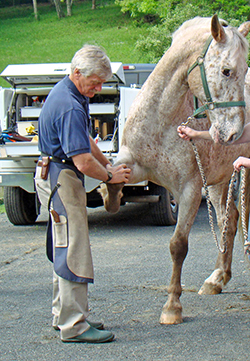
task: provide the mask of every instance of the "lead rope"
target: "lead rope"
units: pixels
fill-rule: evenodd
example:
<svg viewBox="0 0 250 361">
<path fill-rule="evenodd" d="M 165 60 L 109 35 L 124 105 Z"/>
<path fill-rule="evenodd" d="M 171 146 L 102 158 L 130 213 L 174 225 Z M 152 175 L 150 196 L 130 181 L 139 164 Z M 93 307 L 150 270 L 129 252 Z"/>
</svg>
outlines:
<svg viewBox="0 0 250 361">
<path fill-rule="evenodd" d="M 205 175 L 200 158 L 197 148 L 193 141 L 194 140 L 190 140 L 195 156 L 199 170 L 201 175 L 203 186 L 204 187 L 207 206 L 208 212 L 209 222 L 212 234 L 214 238 L 215 243 L 220 253 L 224 254 L 227 250 L 227 240 L 226 235 L 228 227 L 229 214 L 231 201 L 232 201 L 233 189 L 233 184 L 235 180 L 236 171 L 234 170 L 230 179 L 228 191 L 226 204 L 225 219 L 223 223 L 223 229 L 221 235 L 221 242 L 219 243 L 214 227 L 214 224 L 212 210 L 212 206 L 209 194 L 209 192 Z M 242 225 L 244 240 L 244 250 L 245 254 L 250 254 L 250 242 L 248 242 L 248 234 L 246 224 L 246 202 L 245 198 L 246 178 L 246 170 L 244 167 L 241 171 L 242 173 L 241 196 L 242 221 Z M 185 126 L 192 120 L 189 118 L 187 122 L 181 124 Z M 220 243 L 223 243 L 221 248 Z"/>
<path fill-rule="evenodd" d="M 250 243 L 248 239 L 247 223 L 246 216 L 246 201 L 245 197 L 246 193 L 246 179 L 247 175 L 246 168 L 242 167 L 241 172 L 242 181 L 241 190 L 241 209 L 242 215 L 241 217 L 244 241 L 244 252 L 247 256 L 248 255 L 250 254 Z"/>
<path fill-rule="evenodd" d="M 206 200 L 208 212 L 209 222 L 211 230 L 217 247 L 219 251 L 223 254 L 226 252 L 227 248 L 227 242 L 226 235 L 228 226 L 229 212 L 230 204 L 232 199 L 233 187 L 233 183 L 235 176 L 235 170 L 233 173 L 230 180 L 227 198 L 226 206 L 225 219 L 223 224 L 223 228 L 221 237 L 222 243 L 222 247 L 221 247 L 219 242 L 214 228 L 214 224 L 212 212 L 212 207 L 207 184 L 206 178 L 204 172 L 196 146 L 192 140 L 191 141 L 191 142 L 196 159 L 197 163 L 201 176 L 205 193 Z"/>
</svg>

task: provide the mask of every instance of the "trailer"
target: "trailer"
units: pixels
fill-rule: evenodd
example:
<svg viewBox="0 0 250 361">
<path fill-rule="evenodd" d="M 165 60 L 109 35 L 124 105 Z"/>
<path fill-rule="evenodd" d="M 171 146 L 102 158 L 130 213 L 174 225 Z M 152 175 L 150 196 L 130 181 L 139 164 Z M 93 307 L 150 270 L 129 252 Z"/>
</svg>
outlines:
<svg viewBox="0 0 250 361">
<path fill-rule="evenodd" d="M 0 75 L 4 79 L 10 84 L 10 88 L 0 88 L 0 186 L 4 187 L 4 204 L 9 221 L 15 225 L 31 224 L 35 222 L 40 212 L 40 204 L 35 189 L 34 178 L 36 163 L 39 157 L 37 128 L 39 115 L 46 98 L 53 86 L 65 76 L 70 74 L 70 63 L 55 63 L 51 64 L 31 64 L 9 65 Z M 90 99 L 90 113 L 92 121 L 92 135 L 100 149 L 114 163 L 121 144 L 122 134 L 129 108 L 144 82 L 154 68 L 153 64 L 123 64 L 119 62 L 111 63 L 113 76 L 103 84 L 102 90 Z M 146 181 L 137 184 L 129 184 L 125 186 L 123 191 L 124 195 L 121 201 L 122 206 L 128 202 L 140 202 L 149 203 L 152 217 L 156 225 L 172 225 L 176 223 L 178 211 L 178 205 L 166 189 L 150 182 Z M 101 181 L 85 176 L 85 183 L 88 207 L 96 207 L 104 205 L 97 190 Z"/>
</svg>

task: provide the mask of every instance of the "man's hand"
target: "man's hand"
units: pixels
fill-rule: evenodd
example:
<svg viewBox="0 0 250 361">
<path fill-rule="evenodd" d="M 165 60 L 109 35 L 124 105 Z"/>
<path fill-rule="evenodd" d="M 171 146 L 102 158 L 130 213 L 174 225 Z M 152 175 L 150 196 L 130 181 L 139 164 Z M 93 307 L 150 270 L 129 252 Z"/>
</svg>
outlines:
<svg viewBox="0 0 250 361">
<path fill-rule="evenodd" d="M 111 165 L 107 164 L 106 169 L 111 172 L 113 176 L 111 180 L 110 179 L 109 184 L 124 183 L 128 183 L 129 181 L 131 169 L 126 166 L 126 164 L 121 164 L 117 166 L 113 166 L 113 168 Z"/>
</svg>

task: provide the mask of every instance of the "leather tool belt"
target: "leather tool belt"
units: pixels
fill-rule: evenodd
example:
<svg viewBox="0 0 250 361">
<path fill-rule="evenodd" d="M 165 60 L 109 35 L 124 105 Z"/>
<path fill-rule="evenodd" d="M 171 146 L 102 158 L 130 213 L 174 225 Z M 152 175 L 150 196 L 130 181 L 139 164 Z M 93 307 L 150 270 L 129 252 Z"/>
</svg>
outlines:
<svg viewBox="0 0 250 361">
<path fill-rule="evenodd" d="M 43 156 L 42 159 L 38 160 L 38 166 L 42 167 L 41 173 L 41 177 L 43 180 L 47 180 L 48 176 L 49 168 L 49 163 L 50 161 L 48 156 Z"/>
<path fill-rule="evenodd" d="M 47 180 L 49 168 L 49 164 L 50 162 L 61 163 L 69 165 L 74 165 L 73 161 L 69 159 L 63 159 L 53 156 L 42 153 L 41 155 L 42 157 L 43 158 L 38 161 L 38 166 L 40 166 L 42 167 L 41 176 L 42 179 Z"/>
</svg>

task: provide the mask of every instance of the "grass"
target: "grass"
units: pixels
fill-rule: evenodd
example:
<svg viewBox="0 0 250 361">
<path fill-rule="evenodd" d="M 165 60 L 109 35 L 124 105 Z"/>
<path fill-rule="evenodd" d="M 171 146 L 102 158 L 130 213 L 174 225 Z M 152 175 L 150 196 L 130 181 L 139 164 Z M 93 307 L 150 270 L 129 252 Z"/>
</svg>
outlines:
<svg viewBox="0 0 250 361">
<path fill-rule="evenodd" d="M 63 18 L 59 20 L 56 13 L 55 8 L 49 5 L 38 5 L 39 19 L 37 22 L 34 18 L 32 5 L 1 9 L 0 16 L 1 39 L 0 46 L 0 72 L 2 72 L 8 64 L 37 63 L 64 62 L 70 62 L 75 52 L 85 43 L 95 44 L 103 47 L 112 61 L 120 61 L 124 63 L 141 63 L 146 62 L 145 58 L 135 50 L 135 44 L 140 35 L 147 35 L 149 30 L 149 24 L 137 26 L 127 15 L 122 14 L 119 7 L 109 0 L 103 1 L 101 0 L 96 10 L 91 10 L 91 1 L 79 2 L 74 2 L 72 9 L 72 16 Z M 4 80 L 0 79 L 0 86 L 10 86 Z"/>
<path fill-rule="evenodd" d="M 102 0 L 98 1 L 99 6 L 94 11 L 90 8 L 92 2 L 90 0 L 83 2 L 74 1 L 72 9 L 72 16 L 58 19 L 55 8 L 49 5 L 38 4 L 39 22 L 34 19 L 33 9 L 32 5 L 28 6 L 18 6 L 6 8 L 1 8 L 0 15 L 0 27 L 1 31 L 0 52 L 0 73 L 4 70 L 7 65 L 12 64 L 66 62 L 70 62 L 74 54 L 83 44 L 88 43 L 95 44 L 103 47 L 106 51 L 111 61 L 120 61 L 124 63 L 140 63 L 147 62 L 142 55 L 135 51 L 135 44 L 140 35 L 147 35 L 149 30 L 149 25 L 138 26 L 127 16 L 121 13 L 120 7 L 114 5 L 114 1 L 108 0 L 104 1 Z M 2 198 L 0 193 L 0 213 L 4 213 L 5 209 Z M 7 82 L 0 78 L 0 86 L 6 87 L 10 86 Z M 64 6 L 64 13 L 66 14 L 65 4 Z"/>
<path fill-rule="evenodd" d="M 0 214 L 6 213 L 5 212 L 5 208 L 4 203 L 2 198 L 0 198 Z"/>
</svg>

